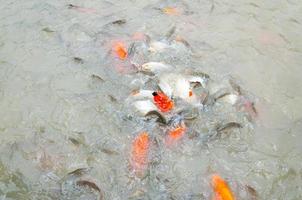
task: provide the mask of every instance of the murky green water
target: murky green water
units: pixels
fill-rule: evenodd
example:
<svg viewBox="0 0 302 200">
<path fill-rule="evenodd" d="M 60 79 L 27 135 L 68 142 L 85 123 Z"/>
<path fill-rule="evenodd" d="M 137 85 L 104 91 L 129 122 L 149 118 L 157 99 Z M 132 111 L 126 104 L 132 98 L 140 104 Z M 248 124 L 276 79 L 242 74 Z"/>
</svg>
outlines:
<svg viewBox="0 0 302 200">
<path fill-rule="evenodd" d="M 302 135 L 302 84 L 300 78 L 302 71 L 302 2 L 298 0 L 276 1 L 247 0 L 219 1 L 215 0 L 177 1 L 106 1 L 102 0 L 70 1 L 7 0 L 0 3 L 0 124 L 0 199 L 97 199 L 101 192 L 104 199 L 112 200 L 127 199 L 212 199 L 211 174 L 218 173 L 227 180 L 237 199 L 254 199 L 247 191 L 247 186 L 256 190 L 260 199 L 298 200 L 302 198 Z M 152 41 L 160 41 L 174 25 L 176 29 L 170 40 L 172 47 L 159 53 L 148 52 L 142 44 L 137 62 L 160 61 L 176 66 L 175 73 L 181 73 L 187 70 L 202 71 L 210 75 L 212 81 L 222 87 L 226 86 L 228 77 L 234 77 L 255 104 L 258 115 L 252 121 L 234 107 L 226 107 L 222 103 L 199 110 L 199 118 L 187 124 L 190 129 L 189 133 L 198 132 L 198 136 L 185 136 L 180 143 L 172 148 L 167 148 L 162 141 L 166 129 L 153 122 L 147 122 L 134 111 L 129 95 L 135 89 L 151 89 L 145 82 L 156 83 L 156 79 L 141 73 L 135 73 L 129 61 L 120 61 L 110 52 L 114 41 L 124 41 L 128 47 L 133 41 L 133 34 L 140 33 L 148 35 Z M 146 130 L 158 144 L 153 145 L 146 176 L 142 178 L 136 177 L 129 169 L 129 159 L 132 141 L 136 135 Z M 216 123 L 235 120 L 242 124 L 243 128 L 204 143 L 202 135 L 207 134 Z M 160 8 L 177 7 L 176 15 L 165 14 Z M 83 174 L 67 174 L 79 168 L 87 168 Z M 177 36 L 185 39 L 190 46 L 175 42 Z M 126 24 L 110 24 L 118 19 L 126 19 Z M 91 181 L 95 186 L 83 183 L 77 180 Z M 79 6 L 70 8 L 69 3 Z"/>
</svg>

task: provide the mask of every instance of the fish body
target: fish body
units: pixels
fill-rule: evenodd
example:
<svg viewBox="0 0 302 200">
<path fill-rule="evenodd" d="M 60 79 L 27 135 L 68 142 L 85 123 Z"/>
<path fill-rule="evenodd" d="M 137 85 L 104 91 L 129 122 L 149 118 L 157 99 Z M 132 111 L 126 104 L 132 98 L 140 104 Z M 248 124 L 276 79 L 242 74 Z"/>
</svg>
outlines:
<svg viewBox="0 0 302 200">
<path fill-rule="evenodd" d="M 73 9 L 83 13 L 88 13 L 93 14 L 97 13 L 97 10 L 96 10 L 92 8 L 86 8 L 71 4 L 68 4 L 68 8 L 71 9 Z"/>
<path fill-rule="evenodd" d="M 157 110 L 157 108 L 153 103 L 151 100 L 138 100 L 133 103 L 134 107 L 144 116 L 145 115 L 149 112 L 152 111 Z"/>
<path fill-rule="evenodd" d="M 174 105 L 174 102 L 167 96 L 163 93 L 161 92 L 154 92 L 152 93 L 153 97 L 153 100 L 158 109 L 162 112 L 168 112 L 173 109 Z"/>
<path fill-rule="evenodd" d="M 162 12 L 168 15 L 180 15 L 181 13 L 181 12 L 178 8 L 174 7 L 164 7 L 166 8 L 162 8 Z"/>
<path fill-rule="evenodd" d="M 212 177 L 212 185 L 214 192 L 215 195 L 214 200 L 235 200 L 235 198 L 233 194 L 226 181 L 219 176 L 220 175 L 214 174 Z"/>
<path fill-rule="evenodd" d="M 163 92 L 168 96 L 171 97 L 178 97 L 184 100 L 188 103 L 195 105 L 199 105 L 200 103 L 200 98 L 196 95 L 195 94 L 192 89 L 191 83 L 193 83 L 201 81 L 198 77 L 195 78 L 190 76 L 188 77 L 185 75 L 178 74 L 172 73 L 167 73 L 160 76 L 158 85 Z"/>
<path fill-rule="evenodd" d="M 174 68 L 172 66 L 159 62 L 150 62 L 143 64 L 141 67 L 141 71 L 147 72 L 151 72 L 151 73 L 155 74 L 165 71 L 170 71 Z"/>
<path fill-rule="evenodd" d="M 172 129 L 168 131 L 168 133 L 166 137 L 166 145 L 170 146 L 178 142 L 185 134 L 187 129 L 185 125 L 184 124 L 177 126 L 178 127 Z"/>
<path fill-rule="evenodd" d="M 159 53 L 162 52 L 167 49 L 171 47 L 170 46 L 167 42 L 159 41 L 153 41 L 149 43 L 149 51 L 154 53 L 159 52 Z"/>
<path fill-rule="evenodd" d="M 117 42 L 116 45 L 115 43 L 113 49 L 115 53 L 119 59 L 124 60 L 126 59 L 128 55 L 125 45 L 121 42 Z"/>
<path fill-rule="evenodd" d="M 170 131 L 169 132 L 168 134 L 169 138 L 170 138 L 174 140 L 178 140 L 184 136 L 186 129 L 186 127 L 182 126 L 178 126 L 180 127 L 177 127 L 174 129 Z"/>
<path fill-rule="evenodd" d="M 142 172 L 147 168 L 148 164 L 148 156 L 150 144 L 150 141 L 148 133 L 144 132 L 142 133 L 140 133 L 134 140 L 132 144 L 131 155 L 130 161 L 132 169 L 136 172 Z"/>
<path fill-rule="evenodd" d="M 151 90 L 136 90 L 131 93 L 131 97 L 137 99 L 152 99 L 153 97 L 152 93 L 154 92 Z"/>
</svg>

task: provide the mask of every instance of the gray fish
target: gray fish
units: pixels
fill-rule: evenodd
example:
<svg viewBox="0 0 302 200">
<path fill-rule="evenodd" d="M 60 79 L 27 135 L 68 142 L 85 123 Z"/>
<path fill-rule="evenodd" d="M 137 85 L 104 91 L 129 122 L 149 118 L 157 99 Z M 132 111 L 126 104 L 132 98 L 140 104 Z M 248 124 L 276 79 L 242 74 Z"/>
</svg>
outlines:
<svg viewBox="0 0 302 200">
<path fill-rule="evenodd" d="M 176 26 L 174 26 L 166 33 L 165 38 L 166 40 L 170 39 L 172 37 L 176 30 Z"/>
<path fill-rule="evenodd" d="M 88 186 L 88 187 L 93 189 L 99 192 L 101 192 L 100 188 L 93 182 L 86 180 L 80 180 L 75 183 L 79 186 Z"/>
<path fill-rule="evenodd" d="M 250 200 L 257 200 L 258 198 L 258 194 L 256 190 L 252 187 L 249 185 L 245 185 L 246 192 L 248 193 L 249 199 Z"/>
<path fill-rule="evenodd" d="M 227 123 L 222 125 L 218 125 L 216 128 L 217 132 L 227 131 L 234 128 L 243 128 L 243 127 L 240 123 L 234 122 L 229 122 Z"/>
<path fill-rule="evenodd" d="M 71 4 L 69 4 L 67 5 L 68 9 L 78 8 L 78 6 Z"/>
<path fill-rule="evenodd" d="M 232 94 L 226 89 L 222 89 L 218 91 L 213 94 L 212 96 L 215 102 L 221 98 L 225 97 L 226 96 Z"/>
<path fill-rule="evenodd" d="M 71 138 L 71 136 L 69 139 L 74 145 L 79 146 L 81 143 L 77 140 L 75 138 Z"/>
<path fill-rule="evenodd" d="M 104 79 L 98 75 L 94 74 L 92 74 L 91 77 L 92 79 L 97 80 L 101 82 L 104 82 Z"/>
<path fill-rule="evenodd" d="M 51 30 L 51 29 L 47 27 L 45 28 L 44 28 L 41 30 L 47 33 L 54 33 L 56 31 Z"/>
<path fill-rule="evenodd" d="M 112 22 L 111 23 L 111 24 L 118 25 L 122 25 L 126 23 L 126 20 L 124 19 L 119 19 L 121 20 L 116 20 Z"/>
<path fill-rule="evenodd" d="M 201 139 L 203 144 L 205 144 L 220 137 L 223 132 L 226 131 L 230 130 L 234 128 L 242 128 L 242 125 L 236 122 L 228 122 L 228 123 L 220 125 L 217 125 L 214 130 L 211 130 L 209 134 L 203 135 Z"/>
<path fill-rule="evenodd" d="M 146 115 L 145 113 L 145 117 L 157 117 L 157 120 L 156 121 L 162 124 L 167 124 L 167 120 L 166 119 L 159 111 L 153 110 L 151 111 L 149 111 Z"/>
<path fill-rule="evenodd" d="M 181 112 L 177 113 L 183 117 L 183 119 L 188 120 L 192 120 L 196 119 L 199 115 L 199 110 L 196 108 L 189 108 L 191 109 L 186 109 L 179 111 Z"/>
<path fill-rule="evenodd" d="M 77 186 L 83 187 L 87 187 L 98 192 L 99 194 L 99 200 L 103 200 L 104 196 L 102 191 L 99 186 L 95 183 L 89 180 L 78 180 L 76 183 Z"/>
<path fill-rule="evenodd" d="M 233 89 L 235 91 L 239 94 L 237 95 L 242 95 L 243 93 L 242 89 L 239 85 L 239 84 L 236 83 L 233 77 L 232 77 L 229 79 L 229 83 Z"/>
<path fill-rule="evenodd" d="M 68 175 L 70 175 L 81 176 L 85 174 L 90 170 L 87 168 L 81 168 L 77 169 L 73 171 L 68 173 Z"/>
<path fill-rule="evenodd" d="M 117 102 L 117 100 L 114 96 L 110 95 L 108 95 L 109 98 L 111 102 Z"/>
<path fill-rule="evenodd" d="M 102 148 L 101 151 L 102 152 L 109 155 L 118 155 L 120 154 L 116 151 L 106 148 Z"/>
<path fill-rule="evenodd" d="M 78 57 L 73 57 L 73 61 L 79 64 L 83 64 L 84 62 L 82 58 Z"/>
<path fill-rule="evenodd" d="M 131 57 L 133 54 L 134 56 L 135 50 L 136 52 L 136 47 L 135 42 L 132 42 L 129 46 L 127 52 L 128 52 L 128 56 Z"/>
</svg>

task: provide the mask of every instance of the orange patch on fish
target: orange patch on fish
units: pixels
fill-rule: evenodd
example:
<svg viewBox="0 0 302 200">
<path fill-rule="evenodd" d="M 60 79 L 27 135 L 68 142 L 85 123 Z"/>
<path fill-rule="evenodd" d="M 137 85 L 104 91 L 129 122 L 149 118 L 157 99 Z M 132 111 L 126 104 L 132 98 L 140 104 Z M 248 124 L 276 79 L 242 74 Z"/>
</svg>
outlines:
<svg viewBox="0 0 302 200">
<path fill-rule="evenodd" d="M 143 33 L 139 32 L 135 32 L 132 37 L 133 41 L 134 40 L 142 41 L 146 39 L 146 35 Z"/>
<path fill-rule="evenodd" d="M 191 89 L 189 92 L 189 97 L 192 97 L 193 95 L 193 91 Z"/>
<path fill-rule="evenodd" d="M 134 140 L 132 144 L 131 155 L 131 161 L 130 159 L 132 169 L 136 172 L 140 172 L 144 171 L 147 167 L 148 163 L 148 153 L 150 144 L 149 137 L 148 133 L 144 132 L 140 134 L 134 139 Z"/>
<path fill-rule="evenodd" d="M 168 133 L 165 139 L 165 143 L 168 147 L 173 145 L 177 143 L 185 134 L 187 129 L 185 126 L 186 125 L 181 125 L 177 127 L 168 131 Z"/>
<path fill-rule="evenodd" d="M 170 139 L 174 140 L 178 140 L 183 137 L 186 131 L 186 127 L 182 126 L 180 126 L 174 129 L 169 131 L 168 136 Z"/>
<path fill-rule="evenodd" d="M 217 200 L 235 200 L 235 198 L 233 194 L 226 181 L 219 176 L 218 174 L 214 174 L 213 176 L 212 174 L 212 185 L 215 197 L 214 199 Z"/>
<path fill-rule="evenodd" d="M 113 45 L 113 49 L 115 53 L 118 57 L 119 59 L 124 60 L 126 59 L 128 54 L 125 46 L 124 43 L 120 42 L 118 42 Z"/>
<path fill-rule="evenodd" d="M 166 7 L 162 9 L 163 12 L 168 15 L 180 15 L 181 11 L 180 13 L 180 10 L 175 7 Z"/>
<path fill-rule="evenodd" d="M 167 96 L 163 93 L 161 92 L 154 92 L 152 94 L 153 96 L 153 100 L 158 109 L 162 112 L 167 112 L 174 108 L 174 102 Z"/>
</svg>

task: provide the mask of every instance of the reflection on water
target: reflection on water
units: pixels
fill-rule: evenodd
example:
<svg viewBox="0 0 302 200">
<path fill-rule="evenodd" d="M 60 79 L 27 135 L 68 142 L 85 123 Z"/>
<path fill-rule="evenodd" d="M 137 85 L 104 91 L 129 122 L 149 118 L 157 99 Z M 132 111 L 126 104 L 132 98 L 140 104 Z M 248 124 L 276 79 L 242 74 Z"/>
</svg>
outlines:
<svg viewBox="0 0 302 200">
<path fill-rule="evenodd" d="M 64 2 L 56 0 L 50 1 L 24 1 L 8 0 L 0 5 L 0 135 L 1 139 L 0 182 L 0 199 L 212 199 L 211 175 L 217 173 L 227 181 L 237 199 L 301 199 L 302 189 L 301 185 L 302 169 L 301 161 L 302 101 L 302 85 L 300 79 L 302 59 L 302 40 L 300 36 L 302 29 L 302 3 L 297 0 L 281 1 L 277 3 L 270 1 L 213 1 L 209 0 L 189 1 L 184 0 L 174 1 L 83 1 Z M 147 168 L 140 174 L 133 172 L 129 159 L 133 153 L 133 142 L 139 133 L 147 131 L 150 138 Z M 158 85 L 166 94 L 171 92 L 175 105 L 170 114 L 153 113 L 145 117 L 141 106 L 135 107 L 137 101 L 143 101 L 145 111 L 152 102 L 152 92 L 159 90 Z M 167 134 L 180 139 L 173 145 L 167 145 Z M 185 126 L 185 135 L 179 132 L 170 132 L 179 125 Z M 159 62 L 165 64 L 147 66 L 142 64 L 150 62 Z M 193 86 L 192 93 L 181 93 Z M 155 120 L 159 117 L 165 117 L 160 123 Z"/>
</svg>

